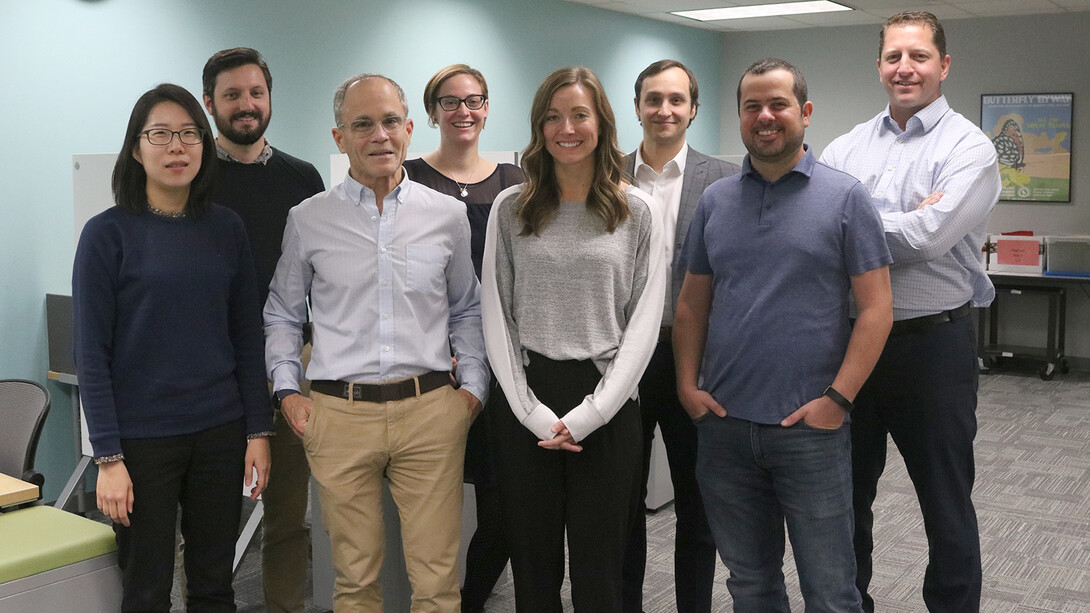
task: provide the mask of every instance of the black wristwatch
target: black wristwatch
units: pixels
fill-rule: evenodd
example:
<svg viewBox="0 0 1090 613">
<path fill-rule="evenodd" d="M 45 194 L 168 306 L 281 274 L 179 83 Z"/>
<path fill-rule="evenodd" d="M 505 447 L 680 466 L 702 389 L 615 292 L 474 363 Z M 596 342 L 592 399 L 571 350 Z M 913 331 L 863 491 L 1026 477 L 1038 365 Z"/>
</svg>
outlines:
<svg viewBox="0 0 1090 613">
<path fill-rule="evenodd" d="M 823 396 L 827 396 L 848 413 L 851 413 L 854 408 L 854 404 L 844 396 L 831 386 L 828 386 L 823 393 Z"/>
</svg>

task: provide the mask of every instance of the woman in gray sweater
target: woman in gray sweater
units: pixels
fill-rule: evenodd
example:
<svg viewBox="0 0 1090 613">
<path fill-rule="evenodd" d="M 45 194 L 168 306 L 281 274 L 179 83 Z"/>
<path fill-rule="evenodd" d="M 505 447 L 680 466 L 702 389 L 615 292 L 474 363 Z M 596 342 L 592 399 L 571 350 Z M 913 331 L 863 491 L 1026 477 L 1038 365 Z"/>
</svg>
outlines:
<svg viewBox="0 0 1090 613">
<path fill-rule="evenodd" d="M 584 68 L 565 68 L 552 73 L 536 92 L 531 113 L 532 139 L 521 160 L 527 183 L 507 189 L 498 196 L 488 225 L 482 275 L 482 306 L 488 357 L 504 393 L 490 409 L 496 436 L 505 527 L 512 558 L 518 612 L 561 612 L 565 531 L 567 535 L 573 603 L 577 611 L 621 611 L 621 568 L 626 533 L 640 488 L 642 441 L 636 388 L 656 343 L 664 295 L 664 270 L 660 218 L 650 197 L 622 181 L 623 155 L 617 146 L 614 115 L 596 75 Z"/>
</svg>

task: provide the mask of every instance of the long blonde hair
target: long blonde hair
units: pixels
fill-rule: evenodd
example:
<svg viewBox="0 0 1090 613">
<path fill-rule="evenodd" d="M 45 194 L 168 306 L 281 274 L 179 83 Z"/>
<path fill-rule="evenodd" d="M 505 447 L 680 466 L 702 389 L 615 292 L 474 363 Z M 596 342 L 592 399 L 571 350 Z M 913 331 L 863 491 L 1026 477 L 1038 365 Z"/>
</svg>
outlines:
<svg viewBox="0 0 1090 613">
<path fill-rule="evenodd" d="M 560 202 L 560 187 L 555 174 L 553 158 L 546 149 L 544 133 L 544 122 L 554 94 L 564 87 L 579 84 L 591 95 L 598 118 L 599 133 L 598 144 L 594 152 L 594 170 L 586 206 L 602 218 L 609 232 L 613 232 L 630 214 L 622 184 L 624 167 L 624 153 L 618 148 L 615 117 L 600 81 L 592 71 L 583 67 L 567 67 L 554 72 L 545 79 L 535 94 L 530 115 L 531 141 L 522 154 L 521 165 L 527 177 L 527 185 L 518 199 L 518 213 L 523 223 L 522 235 L 537 235 L 555 214 Z"/>
</svg>

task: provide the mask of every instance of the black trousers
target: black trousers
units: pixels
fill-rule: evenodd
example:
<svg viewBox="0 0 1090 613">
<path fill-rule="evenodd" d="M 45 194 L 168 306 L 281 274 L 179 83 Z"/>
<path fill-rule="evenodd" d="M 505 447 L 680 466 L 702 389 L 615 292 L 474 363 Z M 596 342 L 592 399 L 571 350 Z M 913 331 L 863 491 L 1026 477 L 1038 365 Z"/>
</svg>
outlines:
<svg viewBox="0 0 1090 613">
<path fill-rule="evenodd" d="M 695 474 L 697 449 L 697 430 L 677 397 L 675 366 L 671 341 L 665 341 L 658 344 L 639 386 L 643 436 L 643 467 L 640 493 L 627 541 L 623 573 L 623 609 L 625 613 L 639 613 L 642 609 L 642 596 L 647 554 L 645 501 L 650 464 L 650 456 L 656 422 L 660 428 L 666 449 L 674 495 L 676 522 L 674 553 L 674 576 L 677 613 L 709 613 L 711 605 L 716 559 L 716 547 L 709 528 Z"/>
<path fill-rule="evenodd" d="M 489 394 L 491 400 L 470 428 L 467 439 L 465 466 L 466 481 L 474 484 L 477 526 L 467 549 L 461 607 L 462 613 L 478 613 L 482 611 L 509 559 L 508 547 L 503 533 L 502 508 L 494 450 L 495 445 L 491 440 L 494 434 L 489 422 L 496 411 L 495 400 L 504 394 L 498 385 L 493 384 Z M 502 410 L 510 412 L 505 402 Z"/>
<path fill-rule="evenodd" d="M 921 332 L 890 337 L 872 375 L 857 396 L 851 422 L 857 580 L 865 611 L 874 612 L 874 603 L 867 591 L 872 575 L 873 523 L 872 505 L 877 491 L 877 484 L 885 466 L 888 432 L 904 459 L 920 503 L 929 549 L 929 560 L 924 578 L 923 597 L 930 612 L 979 612 L 982 577 L 978 524 L 971 496 L 975 475 L 973 444 L 977 428 L 976 415 L 978 376 L 975 336 L 971 315 Z"/>
<path fill-rule="evenodd" d="M 123 439 L 122 444 L 126 466 L 133 484 L 134 503 L 129 526 L 114 525 L 123 580 L 123 613 L 168 612 L 174 571 L 177 513 L 181 506 L 181 531 L 185 540 L 186 608 L 189 613 L 236 611 L 232 583 L 232 566 L 241 513 L 246 439 L 244 421 L 238 421 L 189 435 L 146 439 Z"/>
<path fill-rule="evenodd" d="M 599 613 L 620 613 L 621 607 L 622 562 L 630 521 L 639 489 L 640 464 L 642 444 L 638 403 L 628 400 L 611 421 L 581 440 L 582 452 L 552 451 L 537 446 L 538 438 L 518 422 L 501 394 L 496 400 L 494 416 L 505 532 L 511 553 L 517 612 L 522 613 L 561 613 L 560 591 L 564 574 L 564 547 L 566 531 L 573 606 L 576 612 Z M 592 392 L 602 376 L 591 361 L 554 361 L 533 353 L 526 369 L 528 384 L 539 399 L 562 417 Z"/>
</svg>

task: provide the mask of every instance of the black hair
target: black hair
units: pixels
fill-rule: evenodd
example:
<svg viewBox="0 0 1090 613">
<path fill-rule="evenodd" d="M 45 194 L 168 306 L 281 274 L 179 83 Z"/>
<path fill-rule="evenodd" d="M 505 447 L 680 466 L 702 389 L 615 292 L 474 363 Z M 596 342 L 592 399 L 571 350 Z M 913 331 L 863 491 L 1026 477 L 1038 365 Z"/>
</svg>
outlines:
<svg viewBox="0 0 1090 613">
<path fill-rule="evenodd" d="M 267 89 L 272 92 L 272 76 L 267 64 L 257 50 L 246 47 L 237 47 L 219 51 L 209 58 L 204 67 L 202 74 L 202 82 L 203 94 L 212 98 L 218 76 L 221 72 L 242 66 L 252 64 L 258 66 L 261 70 L 265 79 Z"/>
<path fill-rule="evenodd" d="M 138 146 L 142 131 L 153 108 L 164 102 L 173 102 L 182 107 L 202 133 L 202 145 L 201 166 L 190 186 L 186 209 L 191 216 L 199 217 L 207 211 L 214 178 L 213 166 L 216 158 L 216 148 L 209 123 L 202 107 L 195 97 L 185 89 L 177 85 L 164 83 L 144 93 L 137 101 L 130 116 L 123 144 L 114 166 L 111 184 L 115 201 L 120 208 L 137 214 L 148 210 L 147 187 L 147 175 L 143 166 L 134 156 L 134 151 Z"/>
</svg>

